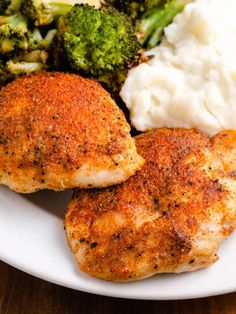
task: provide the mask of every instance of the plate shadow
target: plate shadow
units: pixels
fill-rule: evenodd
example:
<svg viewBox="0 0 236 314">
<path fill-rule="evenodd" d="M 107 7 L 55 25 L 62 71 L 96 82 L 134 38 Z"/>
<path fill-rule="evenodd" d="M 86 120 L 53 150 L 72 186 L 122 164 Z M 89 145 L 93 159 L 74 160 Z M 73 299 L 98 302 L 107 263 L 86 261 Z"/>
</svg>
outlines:
<svg viewBox="0 0 236 314">
<path fill-rule="evenodd" d="M 71 190 L 61 192 L 57 192 L 47 190 L 41 191 L 35 193 L 24 195 L 20 195 L 38 207 L 61 219 L 64 219 L 64 217 L 68 202 L 71 198 L 73 191 Z"/>
</svg>

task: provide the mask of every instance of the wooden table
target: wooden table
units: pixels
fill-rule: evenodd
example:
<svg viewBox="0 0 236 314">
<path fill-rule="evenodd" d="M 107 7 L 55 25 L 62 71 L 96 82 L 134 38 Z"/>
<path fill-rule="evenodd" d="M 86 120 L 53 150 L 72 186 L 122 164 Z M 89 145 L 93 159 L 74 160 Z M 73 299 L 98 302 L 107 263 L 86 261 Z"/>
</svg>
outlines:
<svg viewBox="0 0 236 314">
<path fill-rule="evenodd" d="M 236 314 L 236 293 L 216 297 L 206 298 L 196 300 L 176 301 L 145 301 L 118 299 L 88 294 L 72 290 L 49 283 L 26 274 L 9 266 L 0 261 L 0 314 L 69 314 L 116 314 L 120 313 L 124 314 L 137 313 L 146 314 L 151 313 L 166 314 L 170 313 L 177 314 Z"/>
</svg>

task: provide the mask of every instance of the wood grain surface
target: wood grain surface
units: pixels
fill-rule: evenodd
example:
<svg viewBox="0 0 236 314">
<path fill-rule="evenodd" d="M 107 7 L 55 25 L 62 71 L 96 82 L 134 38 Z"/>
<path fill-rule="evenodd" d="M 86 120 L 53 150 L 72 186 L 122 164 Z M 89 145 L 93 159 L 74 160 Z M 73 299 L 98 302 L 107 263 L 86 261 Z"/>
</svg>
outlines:
<svg viewBox="0 0 236 314">
<path fill-rule="evenodd" d="M 77 314 L 119 314 L 117 313 L 128 314 L 132 313 L 141 314 L 155 313 L 162 314 L 170 314 L 168 313 L 181 314 L 236 314 L 236 293 L 221 296 L 194 300 L 172 301 L 145 301 L 118 299 L 88 294 L 72 290 L 49 283 L 26 274 L 9 266 L 0 261 L 0 314 Z"/>
</svg>

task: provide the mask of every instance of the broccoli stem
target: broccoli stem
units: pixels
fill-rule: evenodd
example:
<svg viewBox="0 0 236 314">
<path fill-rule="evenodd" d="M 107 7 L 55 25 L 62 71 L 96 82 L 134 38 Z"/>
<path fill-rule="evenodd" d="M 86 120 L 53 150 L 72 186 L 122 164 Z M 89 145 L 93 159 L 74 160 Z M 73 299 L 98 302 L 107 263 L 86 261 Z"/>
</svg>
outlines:
<svg viewBox="0 0 236 314">
<path fill-rule="evenodd" d="M 10 16 L 0 16 L 0 26 L 8 25 L 10 27 L 14 30 L 18 30 L 23 33 L 27 33 L 28 32 L 27 19 L 20 13 L 15 14 Z"/>
<path fill-rule="evenodd" d="M 165 3 L 163 7 L 158 7 L 151 10 L 145 13 L 136 27 L 140 44 L 147 47 L 147 48 L 151 48 L 157 45 L 160 39 L 163 32 L 165 26 L 166 26 L 172 21 L 176 14 L 182 11 L 187 3 L 192 1 L 188 0 L 170 0 Z"/>
<path fill-rule="evenodd" d="M 32 43 L 38 43 L 42 40 L 43 40 L 42 34 L 41 33 L 39 29 L 38 28 L 34 28 L 34 29 L 31 36 L 30 41 L 32 41 Z"/>
<path fill-rule="evenodd" d="M 28 74 L 34 72 L 42 71 L 45 67 L 45 65 L 44 63 L 36 62 L 17 62 L 15 63 L 11 60 L 7 62 L 7 67 L 10 73 L 15 74 L 13 75 Z"/>
<path fill-rule="evenodd" d="M 27 52 L 29 51 L 24 52 L 18 57 L 18 61 L 24 61 L 30 63 L 41 63 L 46 64 L 48 57 L 48 53 L 44 50 L 34 50 L 34 51 Z"/>
<path fill-rule="evenodd" d="M 52 29 L 48 31 L 43 41 L 44 43 L 44 45 L 46 48 L 50 46 L 53 42 L 55 37 L 56 36 L 58 31 L 56 30 L 58 29 Z"/>
</svg>

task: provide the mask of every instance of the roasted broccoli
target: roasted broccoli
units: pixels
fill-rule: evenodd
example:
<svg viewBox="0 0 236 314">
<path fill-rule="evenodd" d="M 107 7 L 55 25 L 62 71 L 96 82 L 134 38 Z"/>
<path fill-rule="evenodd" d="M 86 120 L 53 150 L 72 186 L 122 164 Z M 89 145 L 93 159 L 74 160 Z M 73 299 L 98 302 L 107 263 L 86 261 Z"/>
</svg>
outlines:
<svg viewBox="0 0 236 314">
<path fill-rule="evenodd" d="M 140 43 L 143 47 L 147 48 L 151 48 L 157 45 L 163 32 L 164 27 L 168 25 L 172 21 L 176 14 L 183 10 L 184 6 L 189 2 L 194 0 L 139 0 L 135 1 L 123 0 L 107 0 L 109 4 L 113 5 L 119 10 L 129 15 L 132 19 L 135 26 L 136 33 Z"/>
<path fill-rule="evenodd" d="M 25 62 L 27 61 L 14 62 L 13 60 L 9 60 L 7 63 L 7 67 L 8 71 L 16 77 L 24 74 L 29 74 L 33 72 L 38 72 L 44 70 L 42 69 L 46 69 L 46 65 L 44 63 L 40 62 Z"/>
<path fill-rule="evenodd" d="M 79 2 L 79 0 L 24 0 L 24 1 L 21 8 L 23 13 L 27 16 L 33 21 L 36 26 L 45 25 L 51 24 L 55 19 L 68 13 L 73 6 L 75 4 Z"/>
<path fill-rule="evenodd" d="M 133 20 L 137 20 L 136 19 L 141 17 L 142 14 L 148 10 L 149 10 L 162 4 L 166 0 L 139 0 L 135 1 L 125 0 L 107 0 L 106 3 L 111 5 L 118 9 L 118 10 L 123 12 L 130 16 Z"/>
<path fill-rule="evenodd" d="M 9 16 L 0 16 L 0 53 L 5 54 L 3 53 L 8 53 L 14 50 L 15 49 L 21 49 L 25 50 L 28 49 L 28 40 L 29 36 L 27 24 L 27 21 L 25 17 L 19 13 L 17 13 L 17 14 Z"/>
<path fill-rule="evenodd" d="M 7 9 L 11 2 L 10 0 L 1 0 L 0 3 L 0 14 L 4 14 L 4 13 Z"/>
<path fill-rule="evenodd" d="M 49 68 L 47 63 L 48 59 L 48 54 L 46 50 L 36 50 L 34 51 L 22 51 L 17 55 L 9 55 L 9 58 L 3 58 L 3 56 L 0 56 L 0 87 L 17 77 L 24 74 L 29 74 L 33 72 L 37 72 Z"/>
<path fill-rule="evenodd" d="M 21 50 L 25 51 L 27 50 L 32 51 L 30 50 L 46 49 L 50 46 L 58 30 L 54 29 L 49 30 L 44 39 L 42 35 L 38 28 L 36 28 L 31 31 L 28 27 L 27 20 L 21 13 L 17 13 L 17 14 L 9 16 L 0 16 L 0 54 L 7 54 L 13 51 L 18 54 Z"/>
<path fill-rule="evenodd" d="M 0 0 L 0 14 L 11 15 L 16 13 L 19 12 L 21 5 L 23 1 L 24 0 Z"/>
<path fill-rule="evenodd" d="M 0 56 L 1 61 L 0 62 L 0 87 L 11 80 L 21 75 L 25 74 L 29 74 L 33 72 L 37 72 L 49 68 L 47 63 L 48 59 L 48 54 L 46 50 L 35 50 L 33 51 L 22 51 L 17 55 L 10 55 L 9 58 L 4 57 Z"/>
<path fill-rule="evenodd" d="M 160 40 L 162 34 L 165 26 L 167 26 L 172 21 L 176 14 L 182 11 L 187 3 L 192 1 L 190 0 L 169 0 L 164 3 L 165 4 L 159 3 L 158 7 L 154 7 L 146 11 L 136 23 L 136 32 L 140 42 L 142 46 L 149 48 L 156 46 Z"/>
<path fill-rule="evenodd" d="M 27 19 L 19 13 L 11 16 L 0 16 L 0 82 L 0 86 L 20 75 L 38 71 L 49 68 L 49 56 L 54 38 L 58 30 L 54 29 L 49 29 L 47 33 L 43 29 L 43 35 L 40 29 L 36 28 L 32 29 L 28 27 Z"/>
<path fill-rule="evenodd" d="M 134 32 L 132 24 L 129 18 L 124 14 L 113 8 L 108 7 L 104 7 L 97 9 L 91 6 L 82 4 L 79 4 L 74 6 L 70 12 L 65 16 L 59 19 L 58 27 L 59 41 L 70 65 L 74 69 L 81 72 L 86 75 L 97 77 L 123 69 L 131 62 L 136 55 L 139 49 L 137 38 Z"/>
</svg>

